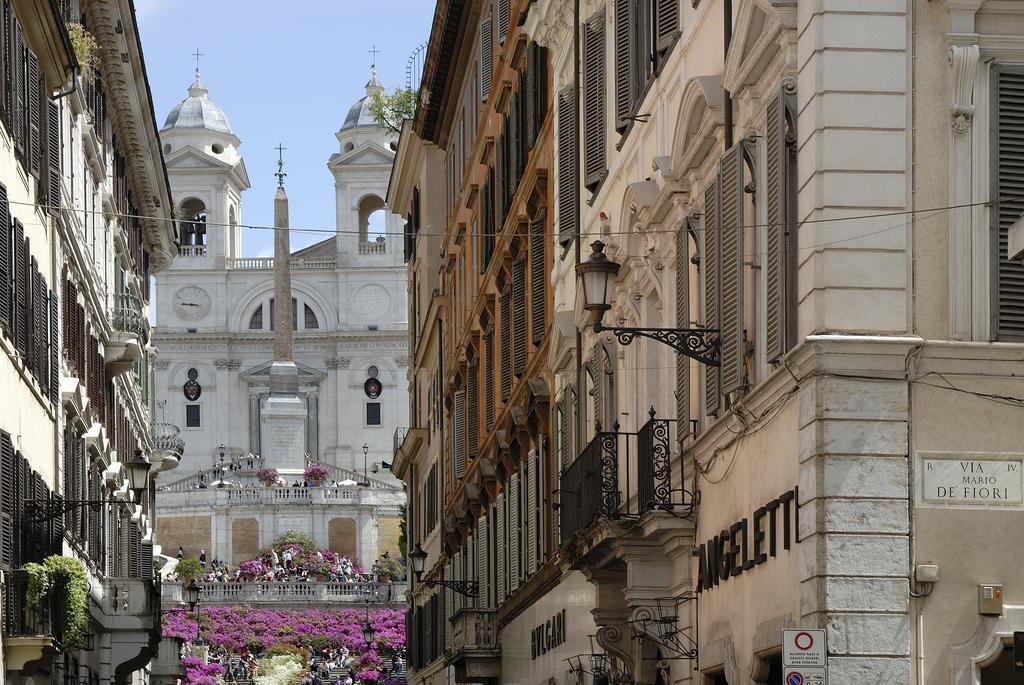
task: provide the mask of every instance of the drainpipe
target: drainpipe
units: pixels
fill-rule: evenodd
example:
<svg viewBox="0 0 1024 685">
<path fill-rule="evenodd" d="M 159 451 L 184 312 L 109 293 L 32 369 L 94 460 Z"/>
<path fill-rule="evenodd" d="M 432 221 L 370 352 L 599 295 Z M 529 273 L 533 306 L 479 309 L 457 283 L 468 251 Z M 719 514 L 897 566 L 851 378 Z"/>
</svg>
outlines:
<svg viewBox="0 0 1024 685">
<path fill-rule="evenodd" d="M 734 145 L 733 126 L 733 107 L 731 93 L 727 90 L 723 88 L 724 100 L 724 142 L 726 151 Z M 732 38 L 732 25 L 733 21 L 732 0 L 723 0 L 724 55 L 727 58 Z"/>
</svg>

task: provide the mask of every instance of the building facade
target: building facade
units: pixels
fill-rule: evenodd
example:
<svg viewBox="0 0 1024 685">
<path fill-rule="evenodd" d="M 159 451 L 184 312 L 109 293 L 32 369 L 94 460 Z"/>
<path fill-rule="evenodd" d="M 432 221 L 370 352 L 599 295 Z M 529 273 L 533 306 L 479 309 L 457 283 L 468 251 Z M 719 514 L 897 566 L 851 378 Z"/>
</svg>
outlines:
<svg viewBox="0 0 1024 685">
<path fill-rule="evenodd" d="M 566 2 L 508 3 L 513 30 L 546 48 L 551 69 L 552 304 L 547 348 L 550 442 L 557 475 L 541 486 L 541 505 L 553 520 L 548 601 L 538 614 L 522 607 L 546 595 L 495 557 L 480 577 L 481 587 L 519 587 L 495 601 L 498 671 L 458 672 L 466 652 L 438 637 L 419 672 L 425 681 L 443 664 L 456 668 L 456 680 L 518 682 L 601 676 L 620 682 L 781 683 L 784 629 L 825 629 L 829 680 L 993 684 L 1015 682 L 1009 640 L 1021 627 L 1020 555 L 1002 541 L 1022 510 L 1020 450 L 1011 428 L 1023 394 L 1014 364 L 1020 358 L 1017 293 L 1020 266 L 1006 250 L 1020 212 L 1017 182 L 1018 99 L 1024 8 L 1006 2 L 623 1 Z M 506 2 L 478 10 L 439 2 L 430 49 L 466 63 L 482 17 L 500 17 Z M 450 139 L 422 128 L 434 109 L 457 123 L 428 59 L 415 126 L 409 132 L 409 161 L 428 165 L 445 159 Z M 619 266 L 599 332 L 577 284 L 576 263 L 589 261 L 597 240 L 603 253 Z M 407 481 L 453 461 L 456 451 L 425 421 L 398 452 Z M 662 342 L 612 329 L 695 329 L 684 355 Z M 549 627 L 564 607 L 568 625 L 594 635 L 584 647 Z M 458 551 L 424 536 L 429 563 L 458 559 Z M 440 281 L 436 345 L 454 322 Z M 540 627 L 540 658 L 520 652 L 528 624 Z M 570 618 L 585 586 L 592 625 Z M 440 488 L 442 526 L 460 486 Z M 504 83 L 502 60 L 493 58 L 493 83 Z M 457 371 L 440 353 L 441 377 Z M 512 481 L 494 489 L 508 497 Z"/>
<path fill-rule="evenodd" d="M 156 682 L 181 675 L 173 663 L 162 675 L 149 667 L 160 646 L 158 599 L 152 560 L 159 548 L 153 511 L 157 473 L 175 467 L 182 450 L 176 427 L 153 423 L 152 349 L 148 324 L 149 278 L 176 257 L 176 237 L 167 182 L 132 4 L 126 1 L 39 2 L 4 2 L 0 14 L 0 52 L 4 63 L 0 177 L 0 318 L 4 399 L 0 401 L 0 596 L 3 620 L 0 654 L 4 682 Z M 27 565 L 49 559 L 46 566 L 54 588 L 41 601 L 30 602 Z M 84 570 L 85 604 L 56 602 L 68 568 Z M 131 482 L 128 464 L 140 460 L 149 482 Z"/>
<path fill-rule="evenodd" d="M 401 235 L 401 219 L 385 209 L 384 198 L 394 153 L 393 138 L 375 124 L 368 107 L 374 93 L 384 90 L 374 73 L 337 132 L 338 150 L 328 160 L 336 194 L 337 234 L 292 254 L 293 323 L 300 398 L 306 412 L 305 461 L 325 464 L 333 471 L 328 480 L 345 484 L 329 490 L 281 487 L 258 492 L 206 488 L 224 475 L 232 486 L 254 484 L 259 467 L 283 467 L 263 444 L 261 413 L 269 395 L 273 336 L 274 258 L 242 257 L 242 194 L 250 187 L 239 140 L 197 73 L 186 98 L 169 113 L 160 134 L 172 189 L 183 223 L 180 253 L 172 268 L 157 276 L 157 341 L 162 353 L 155 375 L 159 412 L 180 425 L 188 443 L 178 479 L 165 485 L 160 511 L 169 550 L 182 546 L 191 557 L 203 550 L 231 564 L 251 558 L 281 533 L 294 529 L 311 534 L 320 545 L 371 564 L 383 550 L 396 554 L 403 492 L 386 466 L 391 459 L 394 427 L 407 424 L 408 401 L 403 377 L 408 362 L 404 270 L 396 236 Z M 283 474 L 289 487 L 301 473 Z M 288 463 L 304 464 L 301 451 Z M 365 478 L 373 487 L 358 487 Z"/>
</svg>

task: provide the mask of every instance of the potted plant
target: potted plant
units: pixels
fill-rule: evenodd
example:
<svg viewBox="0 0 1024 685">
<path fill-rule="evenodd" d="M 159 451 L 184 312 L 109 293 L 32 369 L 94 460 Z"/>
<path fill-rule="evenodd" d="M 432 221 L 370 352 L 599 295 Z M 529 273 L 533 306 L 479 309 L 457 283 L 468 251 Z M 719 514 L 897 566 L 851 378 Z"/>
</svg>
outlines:
<svg viewBox="0 0 1024 685">
<path fill-rule="evenodd" d="M 65 648 L 74 649 L 83 647 L 89 620 L 88 593 L 88 582 L 84 567 L 75 558 L 52 555 L 43 560 L 42 564 L 32 563 L 25 564 L 24 569 L 30 578 L 27 599 L 29 605 L 36 605 L 49 596 L 54 603 L 56 611 L 55 620 L 57 624 L 54 628 L 62 633 L 61 640 Z"/>
<path fill-rule="evenodd" d="M 194 558 L 180 560 L 174 570 L 180 580 L 187 582 L 197 578 L 203 578 L 203 569 L 198 559 Z"/>
<path fill-rule="evenodd" d="M 387 583 L 392 579 L 399 579 L 403 573 L 403 568 L 397 561 L 386 554 L 379 556 L 378 563 L 378 574 L 381 582 Z"/>
<path fill-rule="evenodd" d="M 304 476 L 308 481 L 312 482 L 314 486 L 318 486 L 329 476 L 329 470 L 327 466 L 317 463 L 312 463 L 307 466 L 304 472 Z"/>
<path fill-rule="evenodd" d="M 259 482 L 267 487 L 273 487 L 279 482 L 280 476 L 279 472 L 273 468 L 265 467 L 259 469 L 256 475 Z"/>
</svg>

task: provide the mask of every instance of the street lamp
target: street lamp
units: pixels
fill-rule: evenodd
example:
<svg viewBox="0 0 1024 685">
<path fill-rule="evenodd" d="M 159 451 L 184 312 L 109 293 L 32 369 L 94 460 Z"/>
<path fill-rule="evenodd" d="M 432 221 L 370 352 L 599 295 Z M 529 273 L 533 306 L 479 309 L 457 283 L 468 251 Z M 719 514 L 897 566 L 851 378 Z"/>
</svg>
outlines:
<svg viewBox="0 0 1024 685">
<path fill-rule="evenodd" d="M 364 456 L 364 475 L 363 482 L 360 484 L 364 487 L 369 487 L 370 484 L 367 473 L 367 462 L 368 446 L 365 442 L 362 447 L 363 452 Z"/>
<path fill-rule="evenodd" d="M 373 644 L 375 637 L 375 631 L 368 619 L 364 624 L 362 628 L 362 636 L 367 646 L 368 647 Z"/>
<path fill-rule="evenodd" d="M 583 295 L 583 308 L 591 313 L 594 332 L 608 331 L 613 334 L 621 345 L 628 345 L 638 336 L 650 338 L 672 347 L 678 353 L 694 359 L 708 366 L 715 367 L 720 366 L 719 330 L 710 328 L 687 329 L 683 328 L 661 328 L 605 327 L 602 322 L 605 313 L 611 309 L 611 286 L 620 269 L 620 264 L 611 260 L 604 254 L 605 244 L 599 240 L 591 244 L 592 251 L 587 260 L 576 265 L 576 271 Z"/>
<path fill-rule="evenodd" d="M 436 586 L 448 588 L 462 595 L 475 598 L 479 595 L 479 583 L 475 581 L 420 580 L 425 569 L 427 554 L 418 542 L 414 549 L 408 554 L 417 582 L 421 582 L 430 589 Z"/>
<path fill-rule="evenodd" d="M 146 491 L 147 485 L 148 475 L 151 465 L 142 455 L 141 450 L 136 450 L 135 455 L 132 461 L 127 462 L 122 465 L 129 490 L 133 493 L 136 502 L 141 502 L 142 493 Z"/>
<path fill-rule="evenodd" d="M 189 606 L 190 610 L 195 611 L 200 599 L 202 587 L 193 578 L 190 582 L 184 589 L 184 597 L 186 602 Z"/>
</svg>

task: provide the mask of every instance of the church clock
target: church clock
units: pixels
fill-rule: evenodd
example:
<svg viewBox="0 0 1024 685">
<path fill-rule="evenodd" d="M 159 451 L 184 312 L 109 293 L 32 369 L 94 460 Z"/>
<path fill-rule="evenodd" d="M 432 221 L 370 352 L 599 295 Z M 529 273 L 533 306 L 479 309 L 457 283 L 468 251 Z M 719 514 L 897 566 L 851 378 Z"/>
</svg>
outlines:
<svg viewBox="0 0 1024 685">
<path fill-rule="evenodd" d="M 187 286 L 178 290 L 174 296 L 173 303 L 175 312 L 180 319 L 188 321 L 196 321 L 205 317 L 210 311 L 211 300 L 209 294 L 204 290 L 195 286 Z"/>
</svg>

